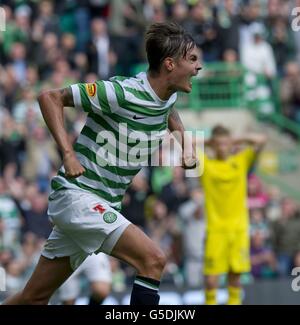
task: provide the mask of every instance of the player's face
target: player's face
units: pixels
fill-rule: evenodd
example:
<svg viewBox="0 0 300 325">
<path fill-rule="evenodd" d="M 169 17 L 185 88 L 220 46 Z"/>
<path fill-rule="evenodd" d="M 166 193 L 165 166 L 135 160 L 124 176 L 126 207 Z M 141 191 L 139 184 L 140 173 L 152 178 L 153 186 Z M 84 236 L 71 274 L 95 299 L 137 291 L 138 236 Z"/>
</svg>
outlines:
<svg viewBox="0 0 300 325">
<path fill-rule="evenodd" d="M 232 141 L 230 136 L 225 135 L 215 136 L 213 139 L 213 149 L 214 149 L 217 156 L 218 157 L 222 158 L 226 158 L 231 152 L 232 148 Z"/>
<path fill-rule="evenodd" d="M 193 76 L 196 76 L 201 68 L 200 59 L 200 54 L 199 50 L 196 46 L 188 52 L 186 56 L 179 59 L 175 61 L 174 69 L 172 72 L 172 85 L 175 91 L 181 91 L 189 93 L 192 89 L 192 84 L 191 80 Z"/>
</svg>

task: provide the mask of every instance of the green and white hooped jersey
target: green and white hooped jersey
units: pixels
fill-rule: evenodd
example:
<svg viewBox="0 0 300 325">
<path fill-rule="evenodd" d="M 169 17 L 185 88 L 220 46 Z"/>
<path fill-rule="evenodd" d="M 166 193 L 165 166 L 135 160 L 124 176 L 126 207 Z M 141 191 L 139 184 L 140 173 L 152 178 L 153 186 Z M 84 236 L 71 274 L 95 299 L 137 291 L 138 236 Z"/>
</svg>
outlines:
<svg viewBox="0 0 300 325">
<path fill-rule="evenodd" d="M 168 101 L 160 100 L 149 84 L 146 73 L 143 72 L 132 78 L 114 77 L 107 81 L 98 81 L 92 84 L 86 84 L 82 83 L 71 85 L 75 107 L 82 108 L 88 113 L 86 122 L 74 146 L 77 157 L 82 165 L 87 171 L 78 178 L 66 178 L 64 167 L 60 168 L 58 175 L 53 178 L 51 184 L 53 191 L 65 188 L 82 189 L 96 194 L 106 201 L 113 208 L 120 210 L 123 196 L 133 178 L 143 166 L 148 165 L 152 155 L 159 146 L 167 131 L 167 122 L 170 109 L 174 104 L 177 97 L 176 93 L 171 96 Z"/>
</svg>

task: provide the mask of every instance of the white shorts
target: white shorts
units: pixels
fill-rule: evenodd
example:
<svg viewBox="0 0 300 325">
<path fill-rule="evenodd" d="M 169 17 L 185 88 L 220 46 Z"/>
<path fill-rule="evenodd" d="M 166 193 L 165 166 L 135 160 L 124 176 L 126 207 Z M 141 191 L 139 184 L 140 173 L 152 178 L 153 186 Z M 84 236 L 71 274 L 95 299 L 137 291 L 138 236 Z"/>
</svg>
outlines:
<svg viewBox="0 0 300 325">
<path fill-rule="evenodd" d="M 80 190 L 67 189 L 57 191 L 51 195 L 51 200 L 49 200 L 48 213 L 50 219 L 54 226 L 53 230 L 45 244 L 42 254 L 44 257 L 52 259 L 59 257 L 70 256 L 71 269 L 75 270 L 85 259 L 89 255 L 93 253 L 97 254 L 101 251 L 109 255 L 120 237 L 130 223 L 127 219 L 118 212 L 109 206 L 106 201 L 102 200 L 99 196 L 89 192 Z"/>
<path fill-rule="evenodd" d="M 80 292 L 80 275 L 83 274 L 87 278 L 89 282 L 99 282 L 112 283 L 112 277 L 110 263 L 108 257 L 102 253 L 96 254 L 98 255 L 93 254 L 87 257 L 84 261 L 64 284 L 59 288 L 59 296 L 62 301 L 73 300 L 79 296 Z"/>
</svg>

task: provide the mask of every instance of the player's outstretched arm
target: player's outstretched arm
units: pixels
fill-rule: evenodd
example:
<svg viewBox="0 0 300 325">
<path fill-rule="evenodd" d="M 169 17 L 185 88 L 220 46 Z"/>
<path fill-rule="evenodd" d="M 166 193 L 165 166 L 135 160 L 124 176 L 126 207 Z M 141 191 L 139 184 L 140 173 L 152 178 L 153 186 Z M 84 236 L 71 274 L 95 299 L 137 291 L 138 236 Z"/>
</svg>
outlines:
<svg viewBox="0 0 300 325">
<path fill-rule="evenodd" d="M 81 165 L 76 156 L 71 143 L 70 142 L 66 131 L 64 126 L 64 122 L 63 111 L 65 106 L 74 107 L 73 96 L 70 88 L 66 88 L 62 89 L 59 89 L 44 91 L 38 96 L 38 100 L 43 117 L 49 129 L 60 149 L 63 155 L 63 161 L 65 169 L 65 173 L 67 177 L 77 177 L 84 173 L 85 169 Z"/>
<path fill-rule="evenodd" d="M 176 109 L 172 107 L 168 120 L 168 127 L 171 133 L 173 133 L 179 143 L 182 145 L 183 157 L 182 156 L 183 165 L 182 167 L 186 169 L 192 169 L 196 167 L 198 161 L 196 157 L 196 152 L 194 144 L 193 144 L 191 138 L 190 140 L 190 144 L 186 142 L 184 131 L 185 133 L 185 129 L 182 122 L 180 117 Z"/>
</svg>

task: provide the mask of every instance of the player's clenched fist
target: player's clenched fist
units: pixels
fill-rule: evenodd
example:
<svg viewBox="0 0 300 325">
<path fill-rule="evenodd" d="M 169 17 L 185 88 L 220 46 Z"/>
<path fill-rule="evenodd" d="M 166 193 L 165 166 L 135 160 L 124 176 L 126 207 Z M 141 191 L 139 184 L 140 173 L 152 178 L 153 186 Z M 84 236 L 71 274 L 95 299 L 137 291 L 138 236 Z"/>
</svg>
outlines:
<svg viewBox="0 0 300 325">
<path fill-rule="evenodd" d="M 81 165 L 76 156 L 74 153 L 70 153 L 65 155 L 64 154 L 63 162 L 65 169 L 65 176 L 69 178 L 75 178 L 81 175 L 85 172 L 85 168 Z"/>
<path fill-rule="evenodd" d="M 196 168 L 199 164 L 199 162 L 197 158 L 189 156 L 190 157 L 183 157 L 182 162 L 182 167 L 185 169 L 192 169 Z"/>
</svg>

